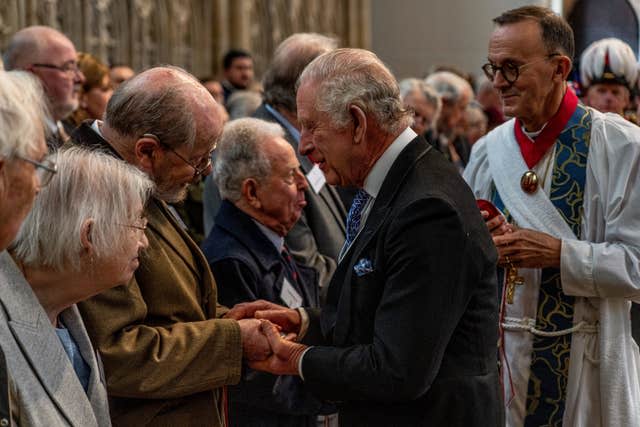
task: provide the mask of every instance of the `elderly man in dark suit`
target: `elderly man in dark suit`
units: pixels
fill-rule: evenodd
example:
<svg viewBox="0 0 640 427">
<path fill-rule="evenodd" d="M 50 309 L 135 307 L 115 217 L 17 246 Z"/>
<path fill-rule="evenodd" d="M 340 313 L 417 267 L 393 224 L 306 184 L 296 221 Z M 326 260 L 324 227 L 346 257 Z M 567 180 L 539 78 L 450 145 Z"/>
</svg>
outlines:
<svg viewBox="0 0 640 427">
<path fill-rule="evenodd" d="M 300 219 L 284 239 L 294 258 L 302 264 L 314 267 L 320 273 L 320 284 L 325 290 L 337 264 L 337 256 L 345 238 L 345 224 L 346 212 L 338 194 L 332 186 L 326 184 L 322 171 L 303 155 L 297 155 L 301 168 L 310 184 L 305 192 L 306 206 Z M 264 79 L 264 101 L 255 113 L 253 117 L 280 124 L 285 130 L 285 138 L 297 153 L 300 136 L 300 127 L 297 120 L 295 98 L 295 84 L 302 70 L 316 57 L 336 47 L 336 41 L 323 35 L 310 33 L 299 33 L 289 37 L 278 46 Z M 211 224 L 218 207 L 210 193 L 215 191 L 213 183 L 209 178 L 205 184 L 204 207 L 205 230 Z"/>
<path fill-rule="evenodd" d="M 230 315 L 235 317 L 254 316 L 273 320 L 285 331 L 297 333 L 305 344 L 283 340 L 268 321 L 262 325 L 275 353 L 265 361 L 251 364 L 254 368 L 280 374 L 300 375 L 309 389 L 319 397 L 338 401 L 340 425 L 392 426 L 497 426 L 504 422 L 497 367 L 498 311 L 495 249 L 472 194 L 453 166 L 410 129 L 411 117 L 403 108 L 395 78 L 373 53 L 356 49 L 339 49 L 316 58 L 301 74 L 297 96 L 298 119 L 302 127 L 300 151 L 318 164 L 331 184 L 352 185 L 359 187 L 347 220 L 347 240 L 342 250 L 340 262 L 329 287 L 327 305 L 321 310 L 294 311 L 265 301 L 240 305 Z"/>
<path fill-rule="evenodd" d="M 292 307 L 318 307 L 318 274 L 314 269 L 294 262 L 285 245 L 285 236 L 300 217 L 306 204 L 304 193 L 308 185 L 292 147 L 284 138 L 283 129 L 277 124 L 253 118 L 235 120 L 227 125 L 217 149 L 217 157 L 213 174 L 224 199 L 213 229 L 203 244 L 203 251 L 209 262 L 217 282 L 221 284 L 219 298 L 221 303 L 230 306 L 238 303 L 262 299 Z M 229 418 L 232 426 L 316 426 L 316 413 L 322 408 L 321 402 L 304 392 L 300 379 L 253 372 L 238 386 L 229 388 Z"/>
</svg>

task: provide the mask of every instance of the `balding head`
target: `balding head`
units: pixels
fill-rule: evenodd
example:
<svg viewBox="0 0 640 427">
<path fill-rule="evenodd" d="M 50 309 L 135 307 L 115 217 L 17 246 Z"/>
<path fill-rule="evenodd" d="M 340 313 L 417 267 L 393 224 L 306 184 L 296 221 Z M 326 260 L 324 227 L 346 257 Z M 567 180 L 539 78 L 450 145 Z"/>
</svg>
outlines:
<svg viewBox="0 0 640 427">
<path fill-rule="evenodd" d="M 210 172 L 208 161 L 211 152 L 222 131 L 223 117 L 214 99 L 193 75 L 177 67 L 156 67 L 140 73 L 117 88 L 107 105 L 103 134 L 129 162 L 134 163 L 150 175 L 156 182 L 160 198 L 167 201 L 177 201 L 184 197 L 187 185 Z"/>
<path fill-rule="evenodd" d="M 320 55 L 337 48 L 337 40 L 317 33 L 297 33 L 284 40 L 277 48 L 263 80 L 264 90 L 264 99 L 268 104 L 292 113 L 296 113 L 296 83 L 304 68 L 313 60 Z"/>
<path fill-rule="evenodd" d="M 195 143 L 196 133 L 196 118 L 221 119 L 215 101 L 197 79 L 187 72 L 177 67 L 156 67 L 143 72 L 122 84 L 114 93 L 107 106 L 104 123 L 123 137 L 138 137 L 146 133 L 153 133 L 166 143 L 172 146 L 185 144 L 191 146 Z"/>
<path fill-rule="evenodd" d="M 10 41 L 4 56 L 4 65 L 8 70 L 19 69 L 30 71 L 41 80 L 49 101 L 51 113 L 54 120 L 59 120 L 66 117 L 78 107 L 76 88 L 85 78 L 77 70 L 77 54 L 73 43 L 63 34 L 52 28 L 44 26 L 32 26 L 21 30 L 14 34 Z"/>
</svg>

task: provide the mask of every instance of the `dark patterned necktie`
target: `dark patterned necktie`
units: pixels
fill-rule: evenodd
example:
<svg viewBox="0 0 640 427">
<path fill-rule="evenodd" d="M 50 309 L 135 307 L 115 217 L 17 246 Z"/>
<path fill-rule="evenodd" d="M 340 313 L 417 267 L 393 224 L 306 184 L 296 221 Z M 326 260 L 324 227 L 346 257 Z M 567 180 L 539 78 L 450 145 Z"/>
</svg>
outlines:
<svg viewBox="0 0 640 427">
<path fill-rule="evenodd" d="M 299 277 L 296 265 L 291 255 L 285 246 L 282 247 L 281 255 L 285 261 L 285 266 L 288 272 L 288 275 L 292 278 L 294 282 L 298 283 L 298 277 Z"/>
<path fill-rule="evenodd" d="M 345 245 L 345 249 L 349 247 L 357 235 L 360 228 L 362 212 L 367 203 L 371 197 L 364 189 L 357 190 L 347 217 L 347 231 Z"/>
</svg>

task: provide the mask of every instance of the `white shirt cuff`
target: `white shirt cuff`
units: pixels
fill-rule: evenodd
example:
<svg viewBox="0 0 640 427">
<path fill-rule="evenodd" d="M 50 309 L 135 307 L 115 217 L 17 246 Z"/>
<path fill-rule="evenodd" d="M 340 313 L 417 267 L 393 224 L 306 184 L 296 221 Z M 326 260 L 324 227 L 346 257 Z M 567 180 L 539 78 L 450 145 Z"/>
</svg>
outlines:
<svg viewBox="0 0 640 427">
<path fill-rule="evenodd" d="M 310 321 L 309 316 L 305 309 L 299 306 L 296 310 L 298 311 L 301 319 L 299 331 L 297 335 L 296 341 L 299 342 L 303 339 L 306 334 L 308 330 Z"/>
<path fill-rule="evenodd" d="M 302 365 L 303 359 L 305 355 L 312 347 L 307 347 L 309 348 L 305 349 L 300 358 L 298 362 L 298 372 L 300 377 L 304 382 L 304 377 L 302 371 Z"/>
</svg>

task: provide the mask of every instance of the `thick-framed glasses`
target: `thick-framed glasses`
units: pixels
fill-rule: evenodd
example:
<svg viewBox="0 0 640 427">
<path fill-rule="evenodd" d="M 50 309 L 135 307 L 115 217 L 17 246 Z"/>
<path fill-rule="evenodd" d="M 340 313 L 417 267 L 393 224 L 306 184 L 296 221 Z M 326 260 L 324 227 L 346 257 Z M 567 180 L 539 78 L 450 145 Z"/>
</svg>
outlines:
<svg viewBox="0 0 640 427">
<path fill-rule="evenodd" d="M 163 142 L 154 134 L 147 133 L 142 136 L 156 140 L 161 146 L 174 153 L 177 157 L 190 166 L 194 169 L 194 177 L 200 176 L 211 166 L 212 162 L 212 156 L 213 150 L 205 157 L 198 162 L 194 163 L 181 155 L 171 146 Z M 215 151 L 215 145 L 214 148 Z"/>
<path fill-rule="evenodd" d="M 545 57 L 523 64 L 518 65 L 510 61 L 507 61 L 501 66 L 496 65 L 491 63 L 487 63 L 482 66 L 482 70 L 489 81 L 493 82 L 498 71 L 500 71 L 504 80 L 511 85 L 515 83 L 519 77 L 522 69 L 536 63 L 548 60 L 556 56 L 562 55 L 558 53 L 547 54 Z"/>
<path fill-rule="evenodd" d="M 22 156 L 16 155 L 15 157 L 21 160 L 31 164 L 35 167 L 36 171 L 36 175 L 39 181 L 40 187 L 46 186 L 52 179 L 53 175 L 57 173 L 57 165 L 51 159 L 46 159 L 41 162 L 36 161 Z"/>
<path fill-rule="evenodd" d="M 53 64 L 42 63 L 38 63 L 32 64 L 32 67 L 38 67 L 43 68 L 54 69 L 71 76 L 76 74 L 80 72 L 77 62 L 68 62 L 60 66 Z"/>
</svg>

